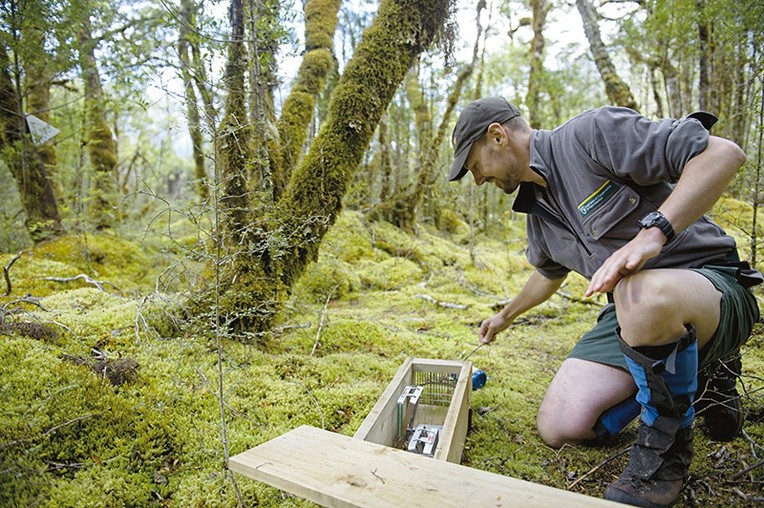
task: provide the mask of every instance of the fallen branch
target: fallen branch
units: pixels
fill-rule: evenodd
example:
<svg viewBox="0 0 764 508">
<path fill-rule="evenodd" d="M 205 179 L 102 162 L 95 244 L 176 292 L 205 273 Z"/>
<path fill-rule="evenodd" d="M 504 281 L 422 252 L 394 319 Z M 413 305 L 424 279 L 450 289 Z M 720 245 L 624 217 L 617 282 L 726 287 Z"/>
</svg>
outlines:
<svg viewBox="0 0 764 508">
<path fill-rule="evenodd" d="M 310 356 L 312 356 L 315 352 L 319 343 L 320 334 L 323 326 L 324 320 L 330 300 L 332 295 L 339 285 L 339 283 L 334 286 L 327 296 L 321 317 L 313 347 L 311 351 Z"/>
<path fill-rule="evenodd" d="M 20 258 L 23 253 L 23 251 L 12 258 L 9 262 L 4 268 L 4 276 L 6 283 L 6 291 L 4 296 L 9 296 L 12 290 L 12 286 L 9 274 L 10 269 L 15 262 Z"/>
<path fill-rule="evenodd" d="M 43 280 L 57 282 L 70 282 L 82 279 L 87 283 L 93 285 L 101 291 L 105 291 L 103 285 L 108 284 L 122 294 L 122 291 L 115 285 L 109 282 L 103 281 L 98 281 L 93 279 L 85 274 L 80 274 L 74 277 L 65 278 L 57 277 L 45 277 L 40 280 Z"/>
<path fill-rule="evenodd" d="M 45 308 L 39 303 L 41 299 L 30 295 L 5 303 L 0 309 L 4 314 L 10 314 L 12 311 L 8 310 L 10 306 L 20 303 L 26 303 L 34 305 L 46 312 L 49 312 L 49 310 Z"/>
<path fill-rule="evenodd" d="M 434 304 L 444 308 L 459 309 L 463 310 L 469 307 L 466 305 L 446 302 L 442 302 L 428 295 L 424 294 L 418 294 L 413 297 L 421 298 Z"/>
<path fill-rule="evenodd" d="M 589 476 L 615 459 L 619 457 L 627 452 L 632 448 L 630 446 L 626 448 L 609 457 L 591 469 L 567 487 L 567 491 L 573 489 L 576 485 Z"/>
<path fill-rule="evenodd" d="M 733 475 L 730 481 L 733 482 L 741 477 L 757 468 L 758 468 L 764 465 L 764 460 L 761 460 L 756 463 Z"/>
</svg>

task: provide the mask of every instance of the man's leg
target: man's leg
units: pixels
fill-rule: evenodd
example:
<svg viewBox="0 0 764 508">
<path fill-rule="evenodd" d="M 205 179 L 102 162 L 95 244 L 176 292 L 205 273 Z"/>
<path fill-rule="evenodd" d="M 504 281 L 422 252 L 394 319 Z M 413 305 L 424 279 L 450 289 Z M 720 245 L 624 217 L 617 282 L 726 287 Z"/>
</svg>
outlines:
<svg viewBox="0 0 764 508">
<path fill-rule="evenodd" d="M 742 363 L 739 351 L 735 351 L 732 355 L 725 359 L 716 360 L 698 373 L 698 388 L 694 404 L 697 416 L 703 416 L 702 430 L 712 439 L 718 441 L 730 441 L 739 435 L 744 419 L 740 397 L 736 387 L 737 381 L 742 371 Z"/>
<path fill-rule="evenodd" d="M 721 294 L 708 279 L 695 272 L 686 270 L 645 270 L 622 280 L 616 288 L 615 297 L 621 327 L 620 344 L 638 391 L 637 398 L 643 408 L 637 440 L 631 451 L 629 464 L 619 479 L 607 488 L 605 498 L 642 506 L 669 506 L 676 500 L 687 475 L 693 452 L 692 447 L 694 412 L 692 404 L 697 388 L 698 350 L 711 340 L 719 324 Z"/>
<path fill-rule="evenodd" d="M 547 390 L 538 413 L 537 422 L 538 431 L 546 443 L 554 447 L 559 447 L 564 444 L 591 440 L 597 437 L 593 429 L 602 414 L 633 395 L 637 391 L 632 376 L 621 368 L 576 358 L 569 358 L 564 361 Z"/>
</svg>

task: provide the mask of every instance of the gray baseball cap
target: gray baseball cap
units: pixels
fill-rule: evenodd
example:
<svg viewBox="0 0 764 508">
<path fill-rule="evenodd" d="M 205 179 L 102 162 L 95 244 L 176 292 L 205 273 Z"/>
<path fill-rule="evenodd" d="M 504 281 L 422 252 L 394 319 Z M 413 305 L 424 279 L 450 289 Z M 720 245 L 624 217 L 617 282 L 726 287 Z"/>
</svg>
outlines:
<svg viewBox="0 0 764 508">
<path fill-rule="evenodd" d="M 518 109 L 503 98 L 497 97 L 480 98 L 468 104 L 462 111 L 457 122 L 452 135 L 452 143 L 454 147 L 455 159 L 448 177 L 449 182 L 461 179 L 468 171 L 464 166 L 473 143 L 482 137 L 492 123 L 502 123 L 520 115 Z"/>
</svg>

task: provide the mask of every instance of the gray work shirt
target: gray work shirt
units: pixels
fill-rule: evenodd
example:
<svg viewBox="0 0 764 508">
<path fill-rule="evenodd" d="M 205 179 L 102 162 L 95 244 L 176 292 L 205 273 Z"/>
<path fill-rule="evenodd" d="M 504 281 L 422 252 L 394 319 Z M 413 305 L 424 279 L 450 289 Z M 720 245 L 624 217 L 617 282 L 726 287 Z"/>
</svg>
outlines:
<svg viewBox="0 0 764 508">
<path fill-rule="evenodd" d="M 709 133 L 699 120 L 692 118 L 651 121 L 627 108 L 605 107 L 580 114 L 552 131 L 533 131 L 530 167 L 546 179 L 546 188 L 530 183 L 522 183 L 512 209 L 527 214 L 528 259 L 543 276 L 552 279 L 563 277 L 572 270 L 589 279 L 610 255 L 636 236 L 639 230 L 638 221 L 650 212 L 657 210 L 670 193 L 688 161 L 707 147 Z M 658 256 L 648 261 L 644 268 L 697 267 L 736 255 L 735 240 L 704 215 L 676 236 Z"/>
</svg>

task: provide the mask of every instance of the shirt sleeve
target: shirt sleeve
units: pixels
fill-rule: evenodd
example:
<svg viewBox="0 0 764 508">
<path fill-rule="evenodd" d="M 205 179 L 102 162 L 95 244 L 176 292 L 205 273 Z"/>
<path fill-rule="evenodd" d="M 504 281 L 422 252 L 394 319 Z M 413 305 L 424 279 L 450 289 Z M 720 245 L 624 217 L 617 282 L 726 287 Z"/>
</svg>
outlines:
<svg viewBox="0 0 764 508">
<path fill-rule="evenodd" d="M 619 177 L 630 179 L 641 185 L 650 185 L 664 181 L 676 183 L 688 161 L 703 151 L 707 146 L 709 133 L 700 121 L 694 118 L 686 117 L 680 120 L 668 119 L 652 121 L 627 108 L 613 107 L 604 107 L 589 116 L 591 139 L 591 154 L 596 161 Z"/>
</svg>

